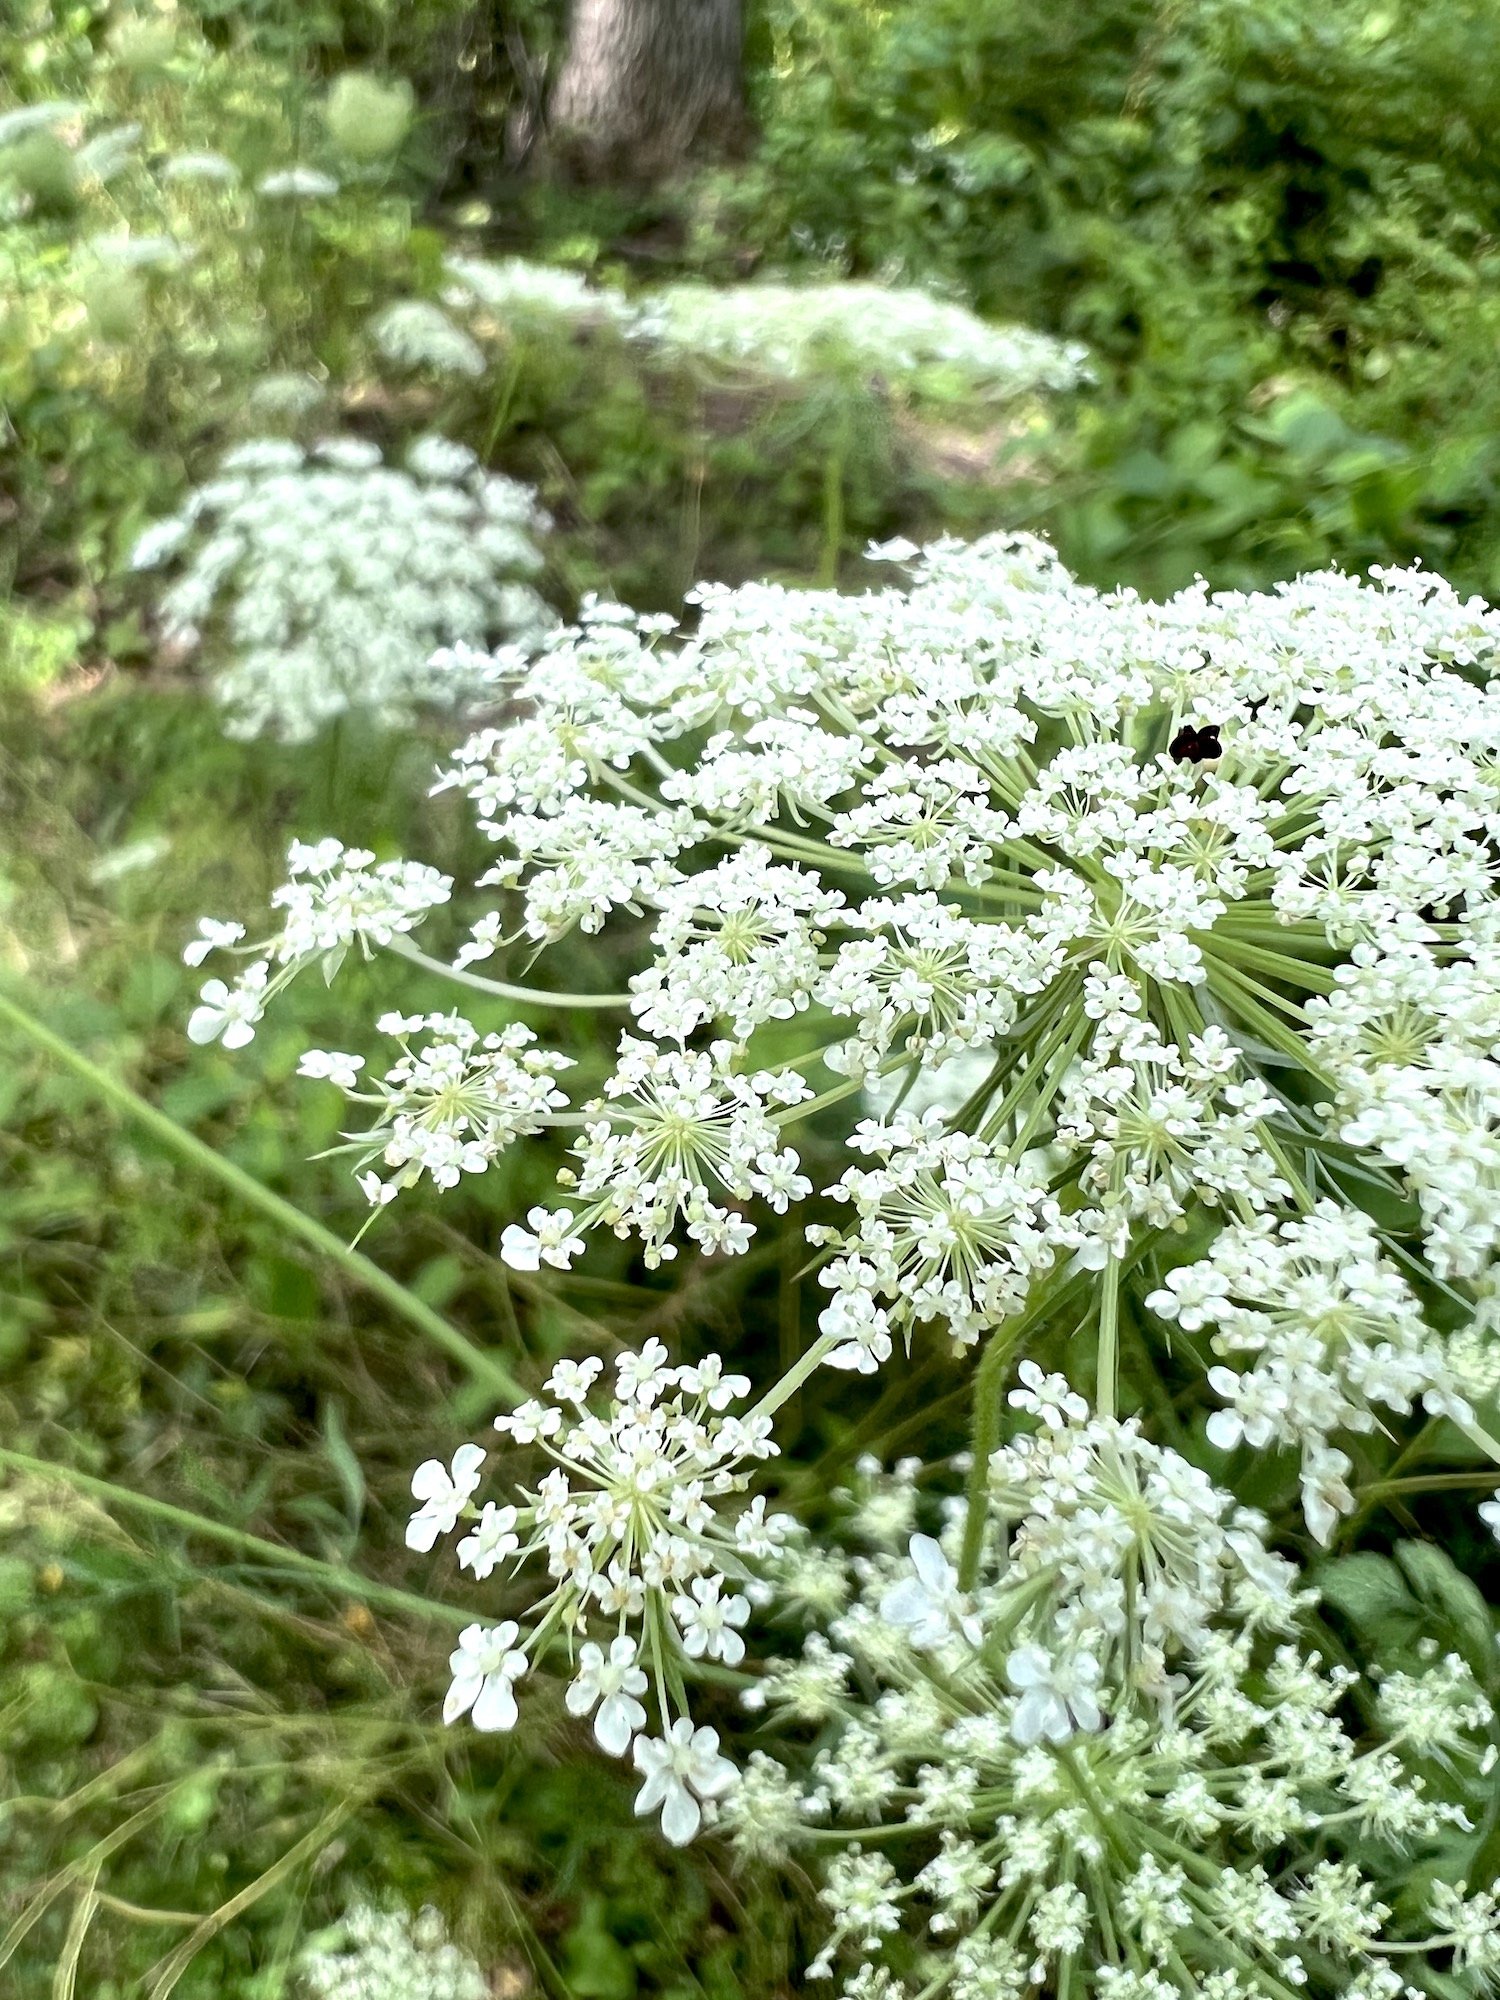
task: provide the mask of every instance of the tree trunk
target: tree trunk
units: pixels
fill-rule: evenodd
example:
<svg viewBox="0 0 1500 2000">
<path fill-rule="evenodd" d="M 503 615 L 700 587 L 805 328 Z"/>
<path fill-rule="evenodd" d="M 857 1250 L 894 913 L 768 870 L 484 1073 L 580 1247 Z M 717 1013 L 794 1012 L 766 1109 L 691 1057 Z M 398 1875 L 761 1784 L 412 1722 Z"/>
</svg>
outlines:
<svg viewBox="0 0 1500 2000">
<path fill-rule="evenodd" d="M 735 148 L 745 136 L 747 121 L 743 95 L 741 0 L 573 0 L 569 49 L 553 93 L 549 114 L 549 150 L 562 162 L 587 178 L 647 182 L 669 174 L 695 155 Z"/>
</svg>

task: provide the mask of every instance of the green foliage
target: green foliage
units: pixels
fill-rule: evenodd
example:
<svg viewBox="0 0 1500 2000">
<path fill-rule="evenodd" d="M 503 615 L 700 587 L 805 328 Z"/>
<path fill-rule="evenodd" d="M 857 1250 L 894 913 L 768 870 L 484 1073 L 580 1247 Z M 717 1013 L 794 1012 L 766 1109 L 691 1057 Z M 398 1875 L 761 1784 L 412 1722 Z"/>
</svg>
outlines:
<svg viewBox="0 0 1500 2000">
<path fill-rule="evenodd" d="M 1427 558 L 1476 589 L 1500 588 L 1493 496 L 1496 392 L 1488 361 L 1500 322 L 1500 176 L 1485 137 L 1500 112 L 1500 66 L 1486 8 L 1469 0 L 1427 0 L 1398 10 L 1361 0 L 1218 0 L 968 4 L 968 0 L 903 0 L 885 9 L 770 4 L 761 109 L 766 141 L 753 171 L 703 205 L 707 243 L 744 233 L 852 268 L 956 284 L 988 310 L 1085 337 L 1106 365 L 1108 390 L 1080 420 L 1065 479 L 1036 496 L 1036 520 L 1086 573 L 1166 592 L 1198 571 L 1237 584 L 1324 563 Z"/>
</svg>

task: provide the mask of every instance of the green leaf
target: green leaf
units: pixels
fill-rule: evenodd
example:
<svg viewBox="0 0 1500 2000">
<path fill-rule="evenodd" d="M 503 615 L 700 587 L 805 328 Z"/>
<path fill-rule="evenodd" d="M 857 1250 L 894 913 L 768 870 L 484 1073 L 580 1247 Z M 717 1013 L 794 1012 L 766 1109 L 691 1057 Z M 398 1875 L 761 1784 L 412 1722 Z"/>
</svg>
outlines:
<svg viewBox="0 0 1500 2000">
<path fill-rule="evenodd" d="M 1396 1619 L 1416 1617 L 1418 1608 L 1394 1562 L 1384 1556 L 1364 1551 L 1336 1559 L 1321 1567 L 1315 1578 L 1323 1600 L 1366 1634 Z"/>
<path fill-rule="evenodd" d="M 1416 1594 L 1449 1625 L 1458 1648 L 1483 1686 L 1495 1686 L 1497 1662 L 1494 1621 L 1479 1588 L 1455 1566 L 1448 1554 L 1431 1542 L 1404 1541 L 1396 1546 L 1396 1559 Z"/>
</svg>

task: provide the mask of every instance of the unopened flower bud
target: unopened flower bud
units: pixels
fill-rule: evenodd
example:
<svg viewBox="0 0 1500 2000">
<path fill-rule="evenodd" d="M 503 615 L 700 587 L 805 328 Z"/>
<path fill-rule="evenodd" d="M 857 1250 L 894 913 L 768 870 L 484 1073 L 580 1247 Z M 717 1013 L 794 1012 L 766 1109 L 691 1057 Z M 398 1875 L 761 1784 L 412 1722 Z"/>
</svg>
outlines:
<svg viewBox="0 0 1500 2000">
<path fill-rule="evenodd" d="M 388 84 L 365 72 L 348 72 L 338 78 L 330 90 L 324 108 L 324 119 L 335 144 L 349 159 L 371 163 L 395 153 L 411 126 L 414 91 L 404 78 Z"/>
</svg>

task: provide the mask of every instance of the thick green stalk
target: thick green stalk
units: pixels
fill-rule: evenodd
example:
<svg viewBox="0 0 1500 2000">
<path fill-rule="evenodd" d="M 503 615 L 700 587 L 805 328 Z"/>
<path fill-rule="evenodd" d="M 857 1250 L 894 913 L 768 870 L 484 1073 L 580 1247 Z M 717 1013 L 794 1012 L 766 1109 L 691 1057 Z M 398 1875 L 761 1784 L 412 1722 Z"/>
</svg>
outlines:
<svg viewBox="0 0 1500 2000">
<path fill-rule="evenodd" d="M 119 1505 L 167 1523 L 183 1531 L 217 1541 L 271 1565 L 303 1575 L 368 1604 L 459 1626 L 472 1622 L 472 1612 L 367 1579 L 341 1565 L 316 1558 L 188 1510 L 59 1463 L 0 1447 L 0 1465 L 35 1477 L 52 1478 L 111 1505 Z"/>
<path fill-rule="evenodd" d="M 99 1096 L 153 1135 L 188 1164 L 205 1172 L 340 1269 L 350 1280 L 394 1311 L 510 1408 L 525 1397 L 512 1371 L 496 1356 L 479 1348 L 413 1293 L 331 1231 L 270 1190 L 82 1054 L 5 994 L 0 993 L 0 1018 L 82 1080 Z"/>
</svg>

